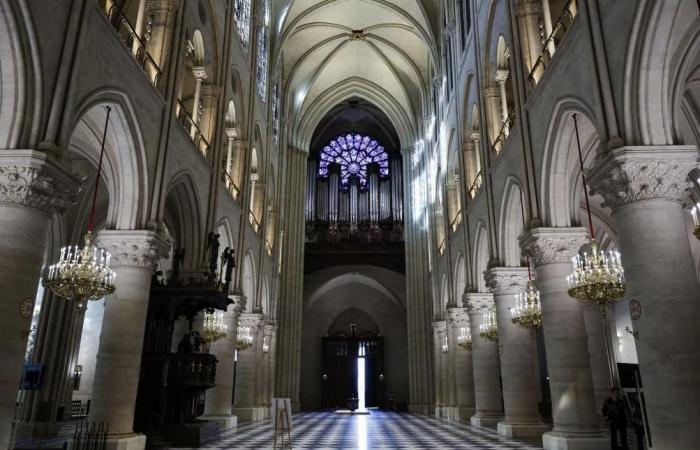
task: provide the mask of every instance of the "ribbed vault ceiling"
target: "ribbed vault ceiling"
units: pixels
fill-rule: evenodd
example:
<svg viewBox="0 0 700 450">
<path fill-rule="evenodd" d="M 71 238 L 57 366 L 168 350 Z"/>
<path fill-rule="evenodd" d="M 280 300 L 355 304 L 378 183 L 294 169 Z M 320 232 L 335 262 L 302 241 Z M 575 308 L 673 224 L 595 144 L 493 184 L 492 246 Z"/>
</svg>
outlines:
<svg viewBox="0 0 700 450">
<path fill-rule="evenodd" d="M 340 102 L 352 97 L 364 98 L 379 107 L 394 123 L 402 141 L 414 135 L 420 115 L 422 99 L 430 79 L 430 70 L 435 48 L 430 11 L 434 10 L 433 6 L 420 0 L 285 0 L 279 10 L 278 25 L 284 71 L 283 80 L 288 98 L 293 130 L 298 136 L 291 138 L 301 145 L 308 145 L 315 126 L 328 111 Z"/>
</svg>

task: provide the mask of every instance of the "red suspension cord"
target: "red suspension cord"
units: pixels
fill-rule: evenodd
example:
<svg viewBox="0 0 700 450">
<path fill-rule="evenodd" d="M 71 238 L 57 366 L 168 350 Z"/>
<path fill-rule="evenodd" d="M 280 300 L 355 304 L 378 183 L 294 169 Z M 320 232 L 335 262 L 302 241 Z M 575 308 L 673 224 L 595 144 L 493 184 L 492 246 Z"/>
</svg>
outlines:
<svg viewBox="0 0 700 450">
<path fill-rule="evenodd" d="M 106 136 L 108 127 L 111 110 L 111 106 L 105 106 L 107 112 L 106 119 L 103 134 L 99 159 L 95 184 L 90 212 L 88 222 L 87 231 L 92 233 L 94 224 L 94 215 L 99 184 L 104 153 L 105 147 Z"/>
<path fill-rule="evenodd" d="M 595 239 L 593 227 L 592 216 L 590 206 L 586 180 L 584 171 L 584 167 L 581 147 L 580 142 L 579 131 L 577 121 L 577 114 L 574 112 L 573 117 L 577 146 L 581 173 L 583 185 L 583 189 L 584 193 L 589 224 L 591 239 Z"/>
</svg>

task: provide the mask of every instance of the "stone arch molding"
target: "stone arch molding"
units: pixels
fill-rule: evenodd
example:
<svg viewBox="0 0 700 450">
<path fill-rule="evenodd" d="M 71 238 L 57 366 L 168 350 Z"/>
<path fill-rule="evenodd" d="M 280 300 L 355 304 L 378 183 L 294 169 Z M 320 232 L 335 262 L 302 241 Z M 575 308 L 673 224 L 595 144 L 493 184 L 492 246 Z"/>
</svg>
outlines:
<svg viewBox="0 0 700 450">
<path fill-rule="evenodd" d="M 42 92 L 42 79 L 40 73 L 34 69 L 40 67 L 37 39 L 24 1 L 0 0 L 0 59 L 2 63 L 0 67 L 0 149 L 11 149 L 34 143 L 38 140 L 39 120 L 41 109 L 41 100 L 38 94 Z"/>
<path fill-rule="evenodd" d="M 105 157 L 103 163 L 103 174 L 108 190 L 110 201 L 106 224 L 110 228 L 124 230 L 143 229 L 146 224 L 148 201 L 148 175 L 144 139 L 136 118 L 136 113 L 128 96 L 120 91 L 112 90 L 101 90 L 88 95 L 78 106 L 67 134 L 69 138 L 65 140 L 71 149 L 97 166 L 104 123 L 104 105 L 112 108 L 105 149 Z M 76 131 L 82 126 L 86 126 L 92 136 L 85 136 L 90 140 L 75 146 Z"/>
<path fill-rule="evenodd" d="M 572 119 L 572 114 L 577 113 L 579 118 L 579 128 L 582 139 L 582 149 L 585 150 L 585 141 L 586 131 L 601 137 L 601 126 L 594 118 L 596 116 L 588 104 L 580 98 L 568 97 L 559 100 L 555 105 L 547 131 L 545 141 L 540 182 L 540 195 L 541 214 L 545 226 L 564 227 L 571 226 L 578 216 L 579 210 L 578 205 L 574 202 L 576 189 L 574 185 L 577 176 L 580 176 L 578 156 L 574 147 L 571 146 L 574 131 Z"/>
<path fill-rule="evenodd" d="M 402 148 L 412 145 L 416 138 L 416 129 L 414 123 L 400 104 L 394 99 L 380 86 L 368 80 L 352 77 L 336 85 L 329 89 L 295 117 L 292 130 L 296 130 L 290 140 L 293 146 L 305 150 L 309 148 L 313 134 L 319 123 L 334 106 L 353 97 L 359 97 L 375 104 L 391 121 L 397 131 Z"/>
<path fill-rule="evenodd" d="M 390 300 L 395 306 L 401 310 L 405 310 L 403 303 L 391 290 L 378 281 L 364 274 L 351 272 L 342 274 L 331 278 L 327 280 L 319 286 L 309 295 L 308 300 L 304 308 L 309 311 L 316 302 L 330 292 L 345 285 L 353 283 L 362 285 L 378 292 Z"/>
<path fill-rule="evenodd" d="M 504 192 L 500 207 L 499 234 L 500 232 L 499 247 L 499 258 L 504 265 L 510 267 L 516 267 L 520 266 L 520 255 L 519 236 L 523 229 L 523 223 L 521 209 L 521 183 L 514 175 L 510 175 L 506 178 Z"/>
<path fill-rule="evenodd" d="M 178 246 L 186 248 L 185 259 L 185 267 L 190 268 L 197 267 L 205 250 L 202 243 L 205 238 L 200 221 L 201 216 L 202 218 L 200 203 L 197 197 L 196 182 L 191 172 L 187 170 L 181 170 L 171 179 L 166 190 L 165 203 L 166 212 L 173 221 L 176 229 L 172 230 L 176 235 Z"/>
<path fill-rule="evenodd" d="M 685 0 L 666 0 L 662 1 L 640 0 L 635 17 L 625 63 L 623 104 L 624 110 L 624 127 L 627 144 L 648 145 L 670 145 L 674 143 L 673 104 L 678 96 L 676 92 L 682 82 L 682 66 L 697 43 L 697 3 Z M 672 36 L 683 36 L 672 40 Z"/>
</svg>

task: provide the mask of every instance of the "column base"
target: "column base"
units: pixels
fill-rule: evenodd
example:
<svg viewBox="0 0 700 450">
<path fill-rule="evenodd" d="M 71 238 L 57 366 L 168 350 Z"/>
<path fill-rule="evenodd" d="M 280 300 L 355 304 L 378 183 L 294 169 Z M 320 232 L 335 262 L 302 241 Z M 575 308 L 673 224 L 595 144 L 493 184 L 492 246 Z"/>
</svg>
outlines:
<svg viewBox="0 0 700 450">
<path fill-rule="evenodd" d="M 251 407 L 249 408 L 233 408 L 232 413 L 241 421 L 251 421 L 256 422 L 264 420 L 268 418 L 270 414 L 270 407 Z M 294 408 L 292 408 L 292 412 L 294 412 Z"/>
<path fill-rule="evenodd" d="M 219 415 L 209 415 L 201 416 L 200 419 L 216 423 L 221 430 L 226 430 L 231 429 L 236 427 L 238 419 L 237 416 L 230 414 L 223 414 Z"/>
<path fill-rule="evenodd" d="M 504 421 L 497 424 L 497 430 L 498 434 L 511 438 L 516 438 L 539 437 L 552 428 L 547 424 L 539 421 L 527 422 L 514 422 Z"/>
<path fill-rule="evenodd" d="M 414 414 L 419 414 L 430 415 L 432 409 L 430 405 L 428 404 L 419 404 L 413 403 L 408 405 L 408 412 Z"/>
<path fill-rule="evenodd" d="M 474 408 L 464 407 L 455 407 L 456 415 L 455 420 L 461 422 L 470 423 L 470 419 L 474 414 Z"/>
<path fill-rule="evenodd" d="M 471 425 L 475 427 L 486 428 L 495 428 L 499 422 L 503 420 L 503 416 L 483 416 L 473 415 L 470 420 Z"/>
<path fill-rule="evenodd" d="M 610 448 L 610 438 L 604 433 L 565 433 L 551 431 L 542 435 L 543 443 L 544 450 L 606 450 Z"/>
<path fill-rule="evenodd" d="M 106 442 L 105 450 L 144 450 L 146 446 L 146 435 L 135 434 L 117 435 L 108 435 Z"/>
</svg>

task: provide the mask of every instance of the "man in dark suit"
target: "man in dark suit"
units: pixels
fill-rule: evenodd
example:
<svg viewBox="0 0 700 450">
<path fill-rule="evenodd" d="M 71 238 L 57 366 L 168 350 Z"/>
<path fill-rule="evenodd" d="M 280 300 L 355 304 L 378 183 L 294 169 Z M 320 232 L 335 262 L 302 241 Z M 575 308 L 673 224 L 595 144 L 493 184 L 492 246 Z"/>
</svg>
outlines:
<svg viewBox="0 0 700 450">
<path fill-rule="evenodd" d="M 629 450 L 627 439 L 627 406 L 625 401 L 621 398 L 619 388 L 613 387 L 611 396 L 605 401 L 602 412 L 605 419 L 609 422 L 611 439 L 611 449 L 616 450 L 620 449 Z M 621 446 L 617 445 L 619 432 L 621 442 Z"/>
</svg>

